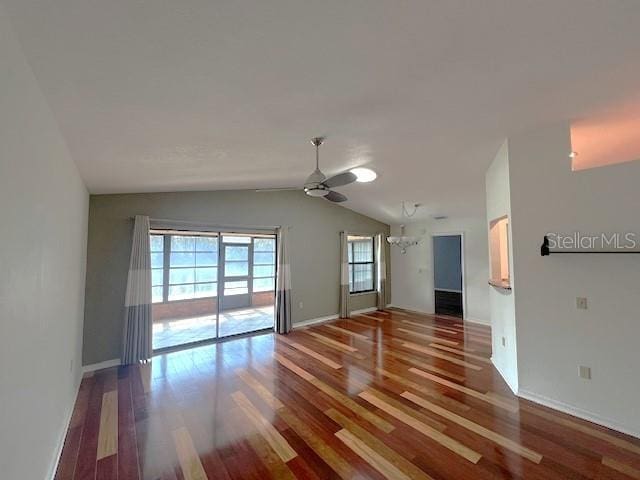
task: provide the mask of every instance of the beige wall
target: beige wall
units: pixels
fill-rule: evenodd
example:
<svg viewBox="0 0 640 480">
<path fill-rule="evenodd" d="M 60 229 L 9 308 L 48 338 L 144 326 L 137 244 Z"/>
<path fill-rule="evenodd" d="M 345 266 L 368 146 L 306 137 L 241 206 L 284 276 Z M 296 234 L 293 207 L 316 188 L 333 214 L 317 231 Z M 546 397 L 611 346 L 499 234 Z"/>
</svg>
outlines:
<svg viewBox="0 0 640 480">
<path fill-rule="evenodd" d="M 57 126 L 0 5 L 0 150 L 0 223 L 2 227 L 0 257 L 0 478 L 5 479 L 38 479 L 51 478 L 74 402 L 81 374 L 81 352 L 88 203 L 89 196 Z"/>
<path fill-rule="evenodd" d="M 433 245 L 433 235 L 449 233 L 453 234 L 460 233 L 464 235 L 463 257 L 464 267 L 464 285 L 466 301 L 464 307 L 464 319 L 480 323 L 489 323 L 488 290 L 488 263 L 487 230 L 484 217 L 469 217 L 423 222 L 406 225 L 406 235 L 415 235 L 421 239 L 419 244 L 408 248 L 404 255 L 395 246 L 391 251 L 392 283 L 392 294 L 391 302 L 394 306 L 427 313 L 433 313 L 435 308 L 434 293 Z M 400 235 L 400 226 L 393 226 L 393 235 Z"/>
<path fill-rule="evenodd" d="M 281 225 L 290 227 L 290 257 L 293 286 L 292 293 L 294 323 L 336 314 L 338 310 L 339 286 L 339 232 L 344 230 L 359 233 L 388 233 L 389 226 L 322 199 L 310 198 L 300 191 L 256 192 L 248 191 L 185 192 L 91 196 L 90 203 L 84 343 L 83 361 L 85 365 L 109 360 L 120 357 L 123 306 L 130 250 L 133 214 L 143 214 L 155 218 L 199 222 L 216 225 L 262 226 Z M 353 296 L 352 309 L 375 307 L 375 295 Z M 388 279 L 390 274 L 387 261 Z"/>
</svg>

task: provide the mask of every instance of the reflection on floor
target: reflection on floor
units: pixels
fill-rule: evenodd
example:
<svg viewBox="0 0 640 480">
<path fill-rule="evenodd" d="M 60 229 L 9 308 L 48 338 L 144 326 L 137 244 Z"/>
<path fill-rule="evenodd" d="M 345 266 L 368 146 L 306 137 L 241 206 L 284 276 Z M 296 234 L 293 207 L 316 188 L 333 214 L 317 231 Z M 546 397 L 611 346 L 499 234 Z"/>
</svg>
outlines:
<svg viewBox="0 0 640 480">
<path fill-rule="evenodd" d="M 214 338 L 216 333 L 216 324 L 215 315 L 209 315 L 180 319 L 169 319 L 153 323 L 153 349 L 160 349 Z M 274 306 L 267 306 L 223 311 L 220 315 L 219 337 L 221 337 L 249 332 L 272 327 L 274 320 Z"/>
</svg>

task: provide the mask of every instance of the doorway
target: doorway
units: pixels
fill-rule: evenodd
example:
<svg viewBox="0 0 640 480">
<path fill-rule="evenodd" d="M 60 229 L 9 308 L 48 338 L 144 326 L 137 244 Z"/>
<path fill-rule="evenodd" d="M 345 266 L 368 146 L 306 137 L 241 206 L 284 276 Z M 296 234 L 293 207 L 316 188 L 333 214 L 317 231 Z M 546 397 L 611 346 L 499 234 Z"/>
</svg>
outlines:
<svg viewBox="0 0 640 480">
<path fill-rule="evenodd" d="M 273 328 L 274 322 L 276 260 L 276 234 L 179 231 L 171 230 L 150 230 L 152 277 L 153 351 L 169 349 Z"/>
<path fill-rule="evenodd" d="M 433 238 L 434 291 L 434 305 L 436 314 L 455 316 L 460 318 L 464 318 L 464 289 L 463 234 L 435 234 Z"/>
</svg>

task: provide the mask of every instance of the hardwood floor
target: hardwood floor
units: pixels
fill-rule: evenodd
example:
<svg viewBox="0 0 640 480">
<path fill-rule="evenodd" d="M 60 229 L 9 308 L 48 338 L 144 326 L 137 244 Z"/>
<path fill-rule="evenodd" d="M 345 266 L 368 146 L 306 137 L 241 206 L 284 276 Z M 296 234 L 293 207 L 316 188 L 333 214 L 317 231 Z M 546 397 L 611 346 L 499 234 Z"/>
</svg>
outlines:
<svg viewBox="0 0 640 480">
<path fill-rule="evenodd" d="M 101 370 L 83 379 L 55 479 L 286 479 L 365 478 L 412 479 L 640 479 L 640 441 L 513 396 L 490 363 L 490 333 L 487 327 L 463 324 L 455 318 L 421 315 L 395 310 L 368 314 L 297 330 L 285 337 L 267 334 L 156 356 L 150 364 Z"/>
</svg>

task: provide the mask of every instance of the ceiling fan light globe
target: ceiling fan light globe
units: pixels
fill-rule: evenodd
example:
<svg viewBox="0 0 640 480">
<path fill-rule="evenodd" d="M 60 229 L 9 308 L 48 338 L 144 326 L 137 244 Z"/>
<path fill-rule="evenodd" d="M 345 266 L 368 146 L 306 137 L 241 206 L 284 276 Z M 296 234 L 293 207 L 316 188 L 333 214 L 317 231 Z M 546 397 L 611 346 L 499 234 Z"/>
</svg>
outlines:
<svg viewBox="0 0 640 480">
<path fill-rule="evenodd" d="M 360 183 L 365 183 L 373 181 L 377 178 L 377 173 L 371 169 L 362 167 L 358 167 L 350 170 L 356 177 L 356 181 Z"/>
</svg>

